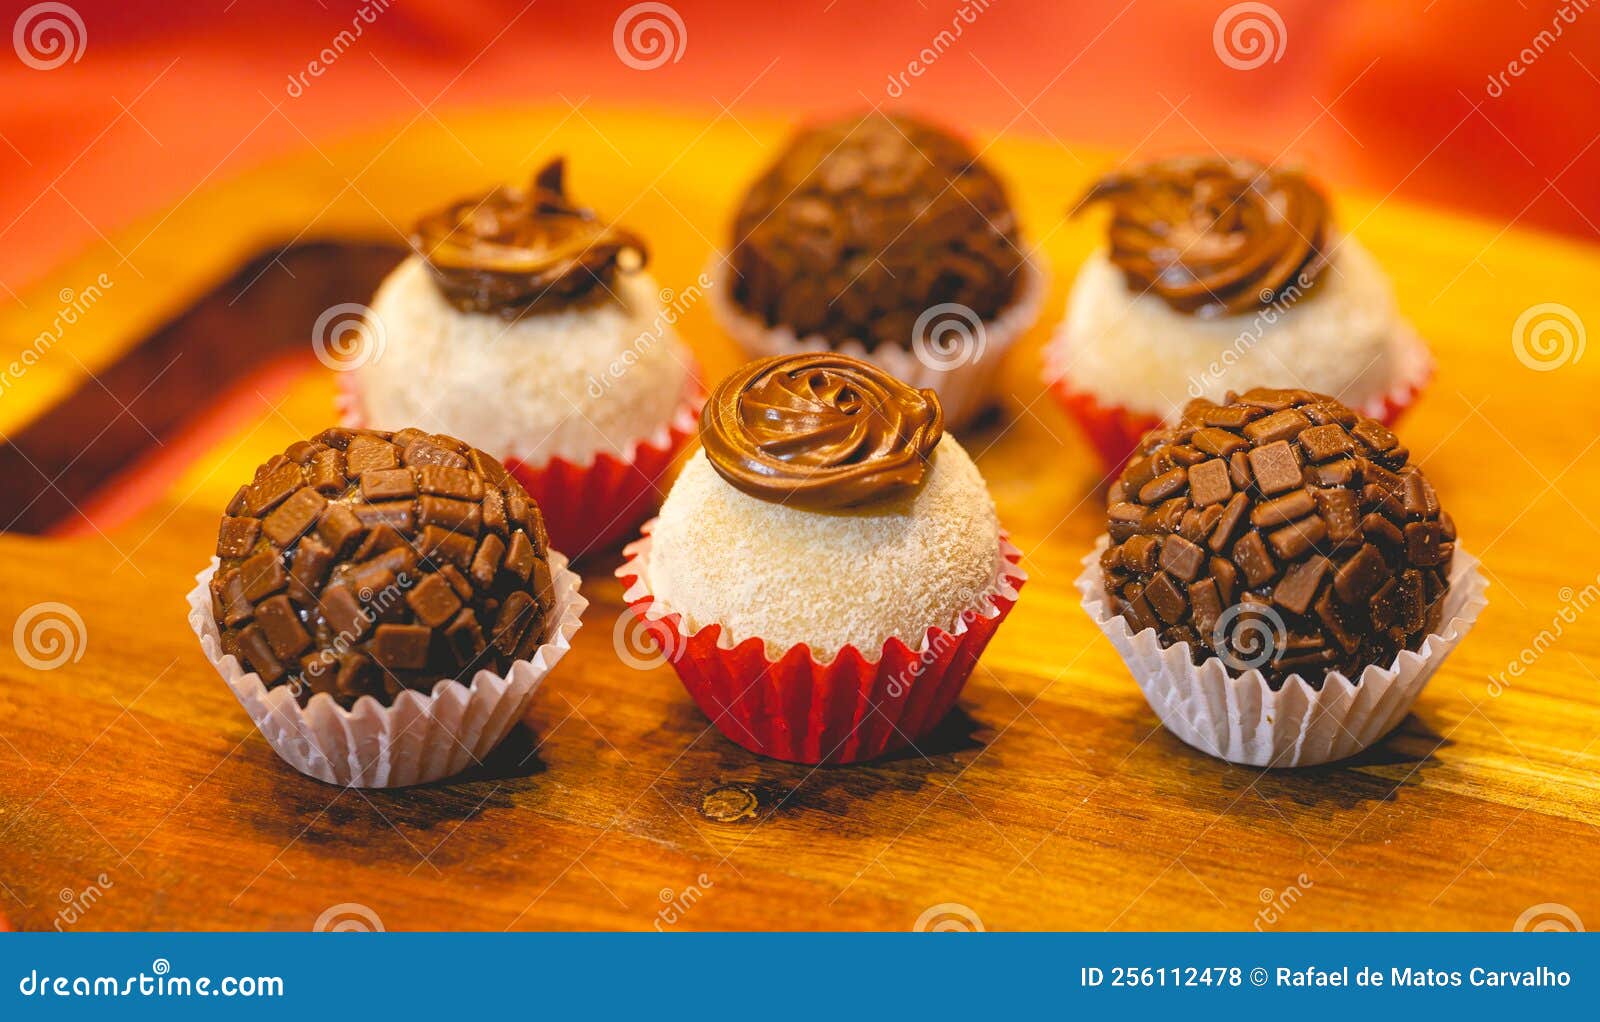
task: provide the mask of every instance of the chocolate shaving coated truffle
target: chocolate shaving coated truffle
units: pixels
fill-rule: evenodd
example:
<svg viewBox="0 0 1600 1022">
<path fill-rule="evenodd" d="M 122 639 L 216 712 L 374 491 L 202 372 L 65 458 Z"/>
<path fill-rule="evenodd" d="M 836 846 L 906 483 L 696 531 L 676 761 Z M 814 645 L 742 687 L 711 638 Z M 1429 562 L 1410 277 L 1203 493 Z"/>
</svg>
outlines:
<svg viewBox="0 0 1600 1022">
<path fill-rule="evenodd" d="M 593 211 L 570 202 L 564 187 L 564 162 L 558 157 L 539 171 L 528 190 L 501 187 L 481 197 L 465 199 L 421 218 L 412 232 L 412 245 L 426 260 L 440 291 L 453 306 L 465 312 L 494 313 L 512 321 L 528 313 L 609 300 L 617 272 L 641 269 L 648 255 L 642 241 L 628 230 L 601 222 Z"/>
<path fill-rule="evenodd" d="M 1368 665 L 1388 666 L 1401 650 L 1415 650 L 1439 624 L 1454 548 L 1455 526 L 1419 469 L 1389 429 L 1327 397 L 1306 391 L 1256 389 L 1218 404 L 1203 399 L 1190 402 L 1176 426 L 1150 432 L 1108 495 L 1109 547 L 1101 559 L 1106 596 L 1136 632 L 1154 627 L 1165 645 L 1188 642 L 1198 664 L 1213 654 L 1238 671 L 1259 667 L 1274 690 L 1295 673 L 1319 691 L 1330 670 L 1355 681 Z"/>
<path fill-rule="evenodd" d="M 919 314 L 939 303 L 958 303 L 987 321 L 1001 312 L 1016 297 L 1023 261 L 1015 216 L 1000 183 L 959 139 L 919 121 L 876 113 L 801 131 L 749 191 L 735 218 L 731 259 L 734 301 L 770 326 L 788 326 L 799 338 L 818 334 L 834 345 L 853 338 L 870 350 L 881 345 L 911 347 Z"/>
<path fill-rule="evenodd" d="M 1252 312 L 1285 296 L 1292 289 L 1307 290 L 1325 268 L 1330 216 L 1325 198 L 1302 174 L 1269 168 L 1248 160 L 1205 157 L 1160 161 L 1100 179 L 1078 206 L 1107 201 L 1114 212 L 1109 231 L 1110 257 L 1136 289 L 1151 291 L 1176 311 L 1205 317 Z"/>
<path fill-rule="evenodd" d="M 772 357 L 750 362 L 724 380 L 707 402 L 701 421 L 701 438 L 710 464 L 730 485 L 761 499 L 812 511 L 850 507 L 914 492 L 923 482 L 927 461 L 943 434 L 942 409 L 933 391 L 914 389 L 864 361 L 833 353 L 807 353 Z"/>
<path fill-rule="evenodd" d="M 527 658 L 543 642 L 555 601 L 542 516 L 522 486 L 496 459 L 453 438 L 410 430 L 387 432 L 331 428 L 267 461 L 233 497 L 219 529 L 216 552 L 220 562 L 209 587 L 223 651 L 238 657 L 269 689 L 288 684 L 301 705 L 323 692 L 347 708 L 366 695 L 387 706 L 406 688 L 429 694 L 441 678 L 468 683 L 480 668 L 504 674 L 514 660 Z"/>
</svg>

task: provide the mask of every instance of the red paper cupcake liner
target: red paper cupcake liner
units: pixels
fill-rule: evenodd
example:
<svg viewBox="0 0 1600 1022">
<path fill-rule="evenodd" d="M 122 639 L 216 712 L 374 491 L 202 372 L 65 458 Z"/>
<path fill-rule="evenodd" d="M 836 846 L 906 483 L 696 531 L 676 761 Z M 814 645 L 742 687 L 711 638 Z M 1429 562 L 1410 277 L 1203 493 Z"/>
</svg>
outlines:
<svg viewBox="0 0 1600 1022">
<path fill-rule="evenodd" d="M 759 637 L 725 646 L 722 626 L 716 623 L 687 634 L 677 612 L 652 617 L 653 598 L 639 566 L 649 548 L 653 521 L 644 525 L 642 538 L 625 548 L 625 560 L 615 573 L 624 583 L 629 607 L 676 672 L 692 698 L 723 735 L 752 752 L 775 759 L 808 764 L 842 764 L 874 759 L 925 738 L 954 706 L 979 657 L 1014 604 L 1027 575 L 1018 565 L 1021 553 L 1001 535 L 1002 568 L 988 591 L 949 630 L 931 626 L 921 649 L 915 649 L 892 637 L 871 660 L 854 646 L 845 646 L 829 663 L 817 660 L 806 645 L 791 646 L 774 660 Z"/>
<path fill-rule="evenodd" d="M 539 463 L 507 456 L 503 461 L 509 471 L 517 478 L 540 507 L 552 545 L 573 560 L 610 549 L 628 536 L 658 507 L 664 495 L 662 483 L 677 458 L 696 432 L 699 410 L 706 396 L 693 373 L 687 393 L 667 424 L 630 446 L 621 457 L 600 451 L 589 464 L 576 463 L 557 456 Z M 342 426 L 362 429 L 367 421 L 355 383 L 344 373 L 339 378 L 338 412 Z"/>
<path fill-rule="evenodd" d="M 1162 425 L 1160 417 L 1128 410 L 1124 406 L 1103 404 L 1091 394 L 1074 389 L 1066 376 L 1056 376 L 1047 383 L 1058 401 L 1086 435 L 1106 470 L 1108 479 L 1115 478 L 1121 471 L 1146 433 Z M 1358 410 L 1377 419 L 1387 426 L 1393 426 L 1418 397 L 1434 375 L 1431 362 L 1426 371 L 1415 380 L 1385 394 L 1375 414 L 1371 406 Z"/>
</svg>

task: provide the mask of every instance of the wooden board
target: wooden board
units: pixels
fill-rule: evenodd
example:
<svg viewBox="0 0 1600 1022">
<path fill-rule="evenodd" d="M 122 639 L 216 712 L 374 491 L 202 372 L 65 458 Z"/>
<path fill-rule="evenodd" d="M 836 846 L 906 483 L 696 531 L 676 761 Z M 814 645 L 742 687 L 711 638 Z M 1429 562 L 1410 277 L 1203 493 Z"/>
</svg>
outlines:
<svg viewBox="0 0 1600 1022">
<path fill-rule="evenodd" d="M 960 904 L 990 928 L 1509 928 L 1531 907 L 1556 902 L 1594 925 L 1600 913 L 1592 872 L 1600 841 L 1600 638 L 1592 618 L 1600 560 L 1600 413 L 1594 355 L 1538 372 L 1515 357 L 1512 326 L 1529 305 L 1557 301 L 1600 325 L 1600 251 L 1520 230 L 1344 196 L 1338 211 L 1394 274 L 1401 304 L 1438 352 L 1440 373 L 1402 430 L 1492 578 L 1491 607 L 1395 734 L 1353 763 L 1272 773 L 1222 764 L 1184 746 L 1161 728 L 1111 650 L 1081 612 L 1071 582 L 1100 525 L 1096 474 L 1084 444 L 1038 382 L 1038 351 L 1095 232 L 1092 223 L 1062 223 L 1061 210 L 1109 156 L 1003 139 L 989 151 L 1056 272 L 1045 320 L 1010 359 L 1001 414 L 963 438 L 985 474 L 1032 578 L 950 718 L 918 752 L 870 766 L 814 769 L 757 759 L 710 730 L 668 669 L 633 670 L 612 649 L 621 593 L 604 558 L 585 574 L 591 606 L 573 652 L 540 692 L 525 724 L 487 765 L 457 782 L 404 792 L 338 791 L 283 767 L 203 660 L 184 620 L 183 595 L 208 555 L 218 508 L 251 465 L 329 420 L 334 383 L 310 358 L 266 360 L 216 408 L 196 402 L 127 481 L 152 500 L 120 522 L 118 502 L 89 501 L 94 527 L 68 514 L 64 536 L 0 535 L 0 627 L 42 602 L 62 602 L 82 618 L 80 658 L 40 671 L 0 643 L 0 906 L 20 928 L 308 928 L 335 906 L 364 905 L 388 928 L 911 928 L 929 908 Z M 576 193 L 627 217 L 656 243 L 654 269 L 665 287 L 690 282 L 721 233 L 733 189 L 753 171 L 781 126 L 564 110 L 422 123 L 270 166 L 130 228 L 133 265 L 96 251 L 46 279 L 3 321 L 5 344 L 21 348 L 56 311 L 56 293 L 117 265 L 115 288 L 0 406 L 7 439 L 109 373 L 272 241 L 337 239 L 394 244 L 396 225 L 444 194 L 527 172 L 546 152 L 567 151 Z M 311 287 L 314 300 L 246 303 L 224 290 L 223 312 L 190 321 L 195 336 L 237 344 L 282 306 L 275 328 L 308 332 L 307 309 L 363 298 L 364 274 L 311 279 L 268 261 L 259 278 L 284 294 Z M 712 375 L 728 370 L 735 355 L 700 308 L 681 327 Z M 1533 665 L 1495 696 L 1489 683 L 1524 655 Z M 124 404 L 148 381 L 134 374 L 115 383 Z"/>
</svg>

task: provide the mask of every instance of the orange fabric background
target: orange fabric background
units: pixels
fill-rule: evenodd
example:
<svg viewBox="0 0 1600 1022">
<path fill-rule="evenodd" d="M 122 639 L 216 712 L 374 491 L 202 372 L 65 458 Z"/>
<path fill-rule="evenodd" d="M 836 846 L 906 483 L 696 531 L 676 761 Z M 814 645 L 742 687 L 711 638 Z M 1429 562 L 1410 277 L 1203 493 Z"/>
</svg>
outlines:
<svg viewBox="0 0 1600 1022">
<path fill-rule="evenodd" d="M 1600 11 L 1585 10 L 1496 98 L 1487 85 L 1551 20 L 1557 4 L 1275 0 L 1284 27 L 1282 59 L 1253 70 L 1230 69 L 1213 50 L 1213 26 L 1228 3 L 1191 0 L 994 0 L 892 101 L 888 82 L 951 24 L 957 3 L 842 0 L 763 4 L 675 0 L 687 43 L 680 61 L 647 71 L 627 67 L 613 51 L 612 28 L 626 4 L 557 0 L 404 0 L 383 10 L 320 77 L 306 76 L 297 96 L 288 86 L 362 7 L 351 0 L 164 4 L 75 0 L 87 37 L 80 60 L 44 72 L 4 54 L 0 72 L 0 286 L 15 294 L 55 261 L 246 166 L 347 134 L 463 108 L 534 103 L 629 104 L 703 112 L 707 118 L 778 111 L 802 117 L 883 102 L 917 110 L 978 135 L 1029 133 L 1070 145 L 1094 143 L 1148 153 L 1215 147 L 1305 163 L 1332 185 L 1474 211 L 1501 224 L 1534 224 L 1590 239 L 1600 235 Z"/>
</svg>

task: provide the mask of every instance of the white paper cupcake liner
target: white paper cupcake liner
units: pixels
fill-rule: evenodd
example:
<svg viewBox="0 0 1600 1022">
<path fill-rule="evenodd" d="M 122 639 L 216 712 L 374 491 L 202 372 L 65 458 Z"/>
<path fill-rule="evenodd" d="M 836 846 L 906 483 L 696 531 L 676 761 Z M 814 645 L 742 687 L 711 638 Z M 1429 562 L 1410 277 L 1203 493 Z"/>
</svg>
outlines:
<svg viewBox="0 0 1600 1022">
<path fill-rule="evenodd" d="M 365 696 L 348 711 L 326 694 L 316 694 L 301 708 L 286 684 L 269 690 L 256 672 L 247 672 L 236 657 L 222 654 L 220 635 L 212 614 L 208 583 L 219 565 L 216 557 L 197 577 L 197 586 L 188 593 L 189 621 L 205 654 L 277 754 L 297 771 L 335 785 L 366 788 L 391 788 L 422 784 L 449 777 L 483 761 L 520 720 L 541 682 L 568 650 L 588 602 L 579 591 L 579 579 L 558 551 L 548 551 L 555 601 L 548 638 L 529 659 L 515 661 L 504 677 L 484 668 L 467 686 L 446 678 L 436 684 L 430 696 L 416 691 L 403 691 L 388 708 Z"/>
<path fill-rule="evenodd" d="M 959 350 L 948 356 L 937 350 L 919 351 L 897 346 L 881 345 L 870 351 L 859 341 L 851 338 L 835 344 L 817 334 L 797 339 L 793 330 L 785 326 L 769 327 L 759 318 L 738 307 L 733 300 L 728 261 L 719 253 L 707 271 L 715 285 L 708 290 L 713 316 L 749 358 L 817 351 L 835 351 L 873 363 L 912 387 L 932 389 L 939 396 L 946 423 L 956 429 L 982 408 L 993 392 L 996 376 L 1008 349 L 1037 321 L 1049 284 L 1043 255 L 1032 255 L 1026 262 L 1017 297 L 993 319 L 981 322 L 982 333 L 967 330 L 978 342 L 959 345 Z"/>
<path fill-rule="evenodd" d="M 1487 584 L 1477 560 L 1457 545 L 1440 625 L 1415 651 L 1401 651 L 1390 665 L 1366 667 L 1354 684 L 1340 672 L 1329 672 L 1319 692 L 1298 675 L 1292 675 L 1277 692 L 1270 689 L 1261 671 L 1232 672 L 1215 656 L 1195 666 L 1187 642 L 1163 647 L 1154 628 L 1135 633 L 1105 597 L 1099 560 L 1110 540 L 1102 534 L 1077 581 L 1084 608 L 1116 648 L 1162 723 L 1185 743 L 1229 762 L 1266 767 L 1308 767 L 1347 758 L 1369 748 L 1400 724 L 1435 671 L 1469 631 L 1486 605 Z"/>
</svg>

